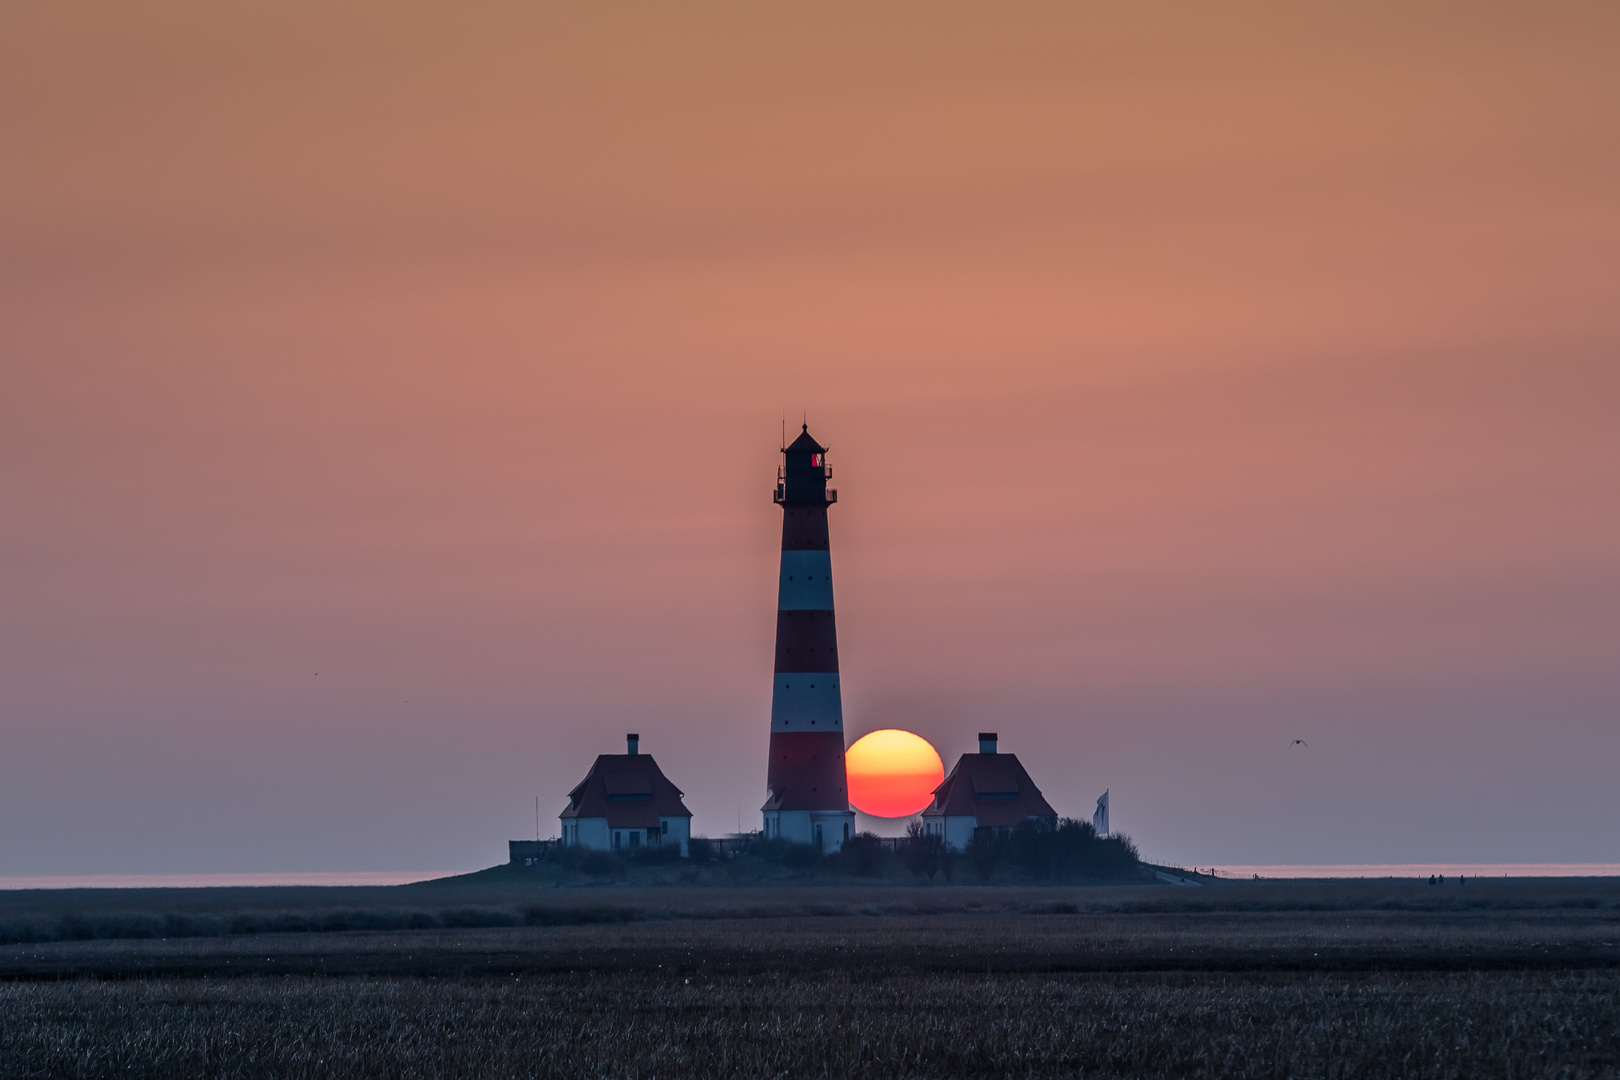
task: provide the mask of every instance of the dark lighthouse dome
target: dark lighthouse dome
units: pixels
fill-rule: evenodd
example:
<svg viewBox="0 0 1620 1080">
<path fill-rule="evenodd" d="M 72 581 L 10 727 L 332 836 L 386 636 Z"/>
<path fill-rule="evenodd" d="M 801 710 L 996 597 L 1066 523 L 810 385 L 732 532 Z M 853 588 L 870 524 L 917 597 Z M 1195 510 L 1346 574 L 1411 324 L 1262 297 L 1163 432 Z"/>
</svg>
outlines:
<svg viewBox="0 0 1620 1080">
<path fill-rule="evenodd" d="M 807 424 L 803 424 L 801 435 L 785 448 L 784 452 L 790 454 L 818 454 L 825 453 L 827 448 L 823 447 L 812 437 L 808 433 Z"/>
<path fill-rule="evenodd" d="M 773 500 L 782 504 L 806 503 L 821 507 L 836 500 L 836 492 L 827 491 L 827 483 L 832 473 L 826 462 L 827 449 L 810 436 L 806 424 L 802 429 L 801 435 L 782 450 L 784 461 Z"/>
</svg>

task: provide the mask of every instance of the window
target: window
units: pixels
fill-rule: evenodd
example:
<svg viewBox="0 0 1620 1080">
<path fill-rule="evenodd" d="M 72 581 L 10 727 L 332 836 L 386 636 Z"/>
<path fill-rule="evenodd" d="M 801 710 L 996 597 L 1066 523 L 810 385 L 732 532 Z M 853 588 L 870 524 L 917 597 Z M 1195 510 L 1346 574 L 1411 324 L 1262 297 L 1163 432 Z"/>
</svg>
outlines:
<svg viewBox="0 0 1620 1080">
<path fill-rule="evenodd" d="M 812 454 L 810 462 L 812 466 L 820 466 L 824 464 L 824 455 L 820 454 Z"/>
<path fill-rule="evenodd" d="M 616 849 L 622 846 L 622 833 L 616 830 L 613 834 L 613 847 Z"/>
</svg>

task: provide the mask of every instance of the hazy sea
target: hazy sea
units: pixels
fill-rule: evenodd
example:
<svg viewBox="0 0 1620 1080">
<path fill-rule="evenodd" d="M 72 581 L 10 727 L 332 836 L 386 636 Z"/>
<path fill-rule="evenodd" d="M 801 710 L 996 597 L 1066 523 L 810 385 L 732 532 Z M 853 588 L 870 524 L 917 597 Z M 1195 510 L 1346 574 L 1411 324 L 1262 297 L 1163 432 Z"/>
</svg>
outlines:
<svg viewBox="0 0 1620 1080">
<path fill-rule="evenodd" d="M 358 872 L 276 872 L 254 873 L 130 874 L 21 876 L 0 876 L 0 890 L 95 888 L 175 888 L 308 885 L 318 886 L 397 885 L 443 877 L 467 871 L 362 871 Z"/>
<path fill-rule="evenodd" d="M 380 871 L 334 872 L 302 872 L 0 876 L 0 890 L 96 888 L 177 888 L 308 885 L 313 886 L 397 885 L 445 877 L 468 871 Z M 1480 864 L 1434 863 L 1430 864 L 1309 864 L 1217 865 L 1198 869 L 1216 871 L 1219 876 L 1244 879 L 1381 878 L 1424 878 L 1438 874 L 1453 877 L 1620 877 L 1620 863 L 1514 863 Z"/>
<path fill-rule="evenodd" d="M 1487 864 L 1432 863 L 1424 864 L 1221 865 L 1211 867 L 1222 877 L 1251 878 L 1424 878 L 1434 875 L 1477 877 L 1620 877 L 1620 863 L 1509 863 Z"/>
</svg>

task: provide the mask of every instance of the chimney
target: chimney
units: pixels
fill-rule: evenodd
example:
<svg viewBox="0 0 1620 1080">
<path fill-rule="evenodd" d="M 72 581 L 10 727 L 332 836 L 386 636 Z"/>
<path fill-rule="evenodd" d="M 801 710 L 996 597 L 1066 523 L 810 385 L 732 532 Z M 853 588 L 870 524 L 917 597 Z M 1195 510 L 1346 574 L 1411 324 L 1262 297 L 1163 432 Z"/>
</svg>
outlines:
<svg viewBox="0 0 1620 1080">
<path fill-rule="evenodd" d="M 634 733 L 629 733 L 626 735 L 627 743 L 627 752 L 629 756 L 634 756 L 638 754 L 639 740 L 639 735 Z"/>
<path fill-rule="evenodd" d="M 993 732 L 981 732 L 978 737 L 979 739 L 979 754 L 997 754 L 997 733 Z"/>
</svg>

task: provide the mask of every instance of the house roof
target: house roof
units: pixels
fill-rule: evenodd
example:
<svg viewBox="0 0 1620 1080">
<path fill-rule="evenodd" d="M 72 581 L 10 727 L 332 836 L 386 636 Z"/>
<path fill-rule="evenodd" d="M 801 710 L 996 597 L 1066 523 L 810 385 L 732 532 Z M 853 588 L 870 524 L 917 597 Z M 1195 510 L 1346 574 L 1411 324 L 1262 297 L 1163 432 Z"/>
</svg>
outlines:
<svg viewBox="0 0 1620 1080">
<path fill-rule="evenodd" d="M 1045 800 L 1015 754 L 997 753 L 993 754 L 962 754 L 947 778 L 934 790 L 934 803 L 922 812 L 924 817 L 955 816 L 973 816 L 978 827 L 1013 827 L 1033 817 L 1056 818 L 1056 812 Z"/>
<path fill-rule="evenodd" d="M 623 755 L 599 755 L 584 779 L 569 792 L 569 806 L 559 816 L 564 819 L 606 818 L 610 828 L 657 828 L 662 817 L 692 817 L 682 802 L 682 793 L 664 775 L 650 754 Z"/>
</svg>

